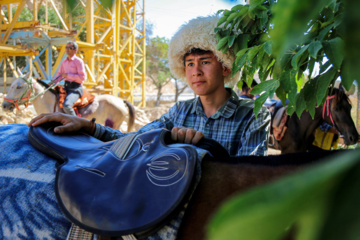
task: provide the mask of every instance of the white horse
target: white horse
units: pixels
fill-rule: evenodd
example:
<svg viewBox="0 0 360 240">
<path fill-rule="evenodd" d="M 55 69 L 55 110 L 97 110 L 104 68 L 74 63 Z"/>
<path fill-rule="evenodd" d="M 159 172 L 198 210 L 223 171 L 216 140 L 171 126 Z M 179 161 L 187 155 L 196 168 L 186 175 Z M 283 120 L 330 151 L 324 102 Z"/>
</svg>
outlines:
<svg viewBox="0 0 360 240">
<path fill-rule="evenodd" d="M 4 111 L 11 111 L 20 104 L 28 105 L 30 101 L 33 103 L 35 110 L 37 114 L 46 113 L 50 113 L 56 111 L 63 112 L 61 108 L 58 107 L 56 95 L 52 89 L 49 89 L 42 85 L 30 76 L 31 72 L 23 76 L 18 78 L 12 83 L 8 92 L 4 99 L 2 106 Z M 96 118 L 97 122 L 103 125 L 111 127 L 118 130 L 123 121 L 127 118 L 128 120 L 128 132 L 130 132 L 134 124 L 135 118 L 135 108 L 130 102 L 108 94 L 95 96 L 94 102 L 83 108 L 79 109 L 81 116 L 88 119 Z"/>
</svg>

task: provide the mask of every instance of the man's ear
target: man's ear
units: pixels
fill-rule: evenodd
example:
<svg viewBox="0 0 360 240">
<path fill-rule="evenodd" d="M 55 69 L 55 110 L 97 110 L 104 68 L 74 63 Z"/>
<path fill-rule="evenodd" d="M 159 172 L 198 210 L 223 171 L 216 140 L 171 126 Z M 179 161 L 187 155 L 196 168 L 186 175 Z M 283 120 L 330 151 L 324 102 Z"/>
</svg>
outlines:
<svg viewBox="0 0 360 240">
<path fill-rule="evenodd" d="M 224 67 L 223 68 L 223 76 L 225 77 L 229 75 L 230 73 L 231 75 L 231 71 L 232 72 L 230 68 Z"/>
</svg>

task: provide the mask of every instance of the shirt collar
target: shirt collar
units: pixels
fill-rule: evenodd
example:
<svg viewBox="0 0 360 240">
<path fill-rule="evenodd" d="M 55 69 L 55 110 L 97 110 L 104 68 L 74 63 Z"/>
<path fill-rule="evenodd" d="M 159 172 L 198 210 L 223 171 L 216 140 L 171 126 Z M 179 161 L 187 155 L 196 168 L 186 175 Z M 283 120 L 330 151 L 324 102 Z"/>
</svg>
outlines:
<svg viewBox="0 0 360 240">
<path fill-rule="evenodd" d="M 76 55 L 72 55 L 74 56 L 70 57 L 70 60 L 69 57 L 65 58 L 69 61 L 71 60 L 72 62 L 76 57 Z"/>
<path fill-rule="evenodd" d="M 230 97 L 225 103 L 211 118 L 216 119 L 220 117 L 221 116 L 225 118 L 230 118 L 235 112 L 237 105 L 238 107 L 239 102 L 239 98 L 235 92 L 230 88 L 226 88 L 227 91 L 231 93 Z M 198 97 L 194 99 L 192 109 L 191 108 L 191 113 L 196 113 L 197 115 L 204 114 L 203 108 L 199 97 Z"/>
</svg>

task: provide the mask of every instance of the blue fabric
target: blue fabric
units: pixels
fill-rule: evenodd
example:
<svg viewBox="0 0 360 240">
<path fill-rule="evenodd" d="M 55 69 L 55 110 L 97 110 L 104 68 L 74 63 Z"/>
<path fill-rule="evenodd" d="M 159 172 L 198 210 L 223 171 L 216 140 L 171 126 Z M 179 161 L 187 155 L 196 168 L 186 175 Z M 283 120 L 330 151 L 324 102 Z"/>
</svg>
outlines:
<svg viewBox="0 0 360 240">
<path fill-rule="evenodd" d="M 332 126 L 332 125 L 329 124 L 324 121 L 323 120 L 320 124 L 320 126 L 319 126 L 322 131 L 326 132 L 333 127 Z"/>
<path fill-rule="evenodd" d="M 206 137 L 214 139 L 222 145 L 228 151 L 231 156 L 262 155 L 267 155 L 267 143 L 269 133 L 271 116 L 266 107 L 262 107 L 256 119 L 253 110 L 255 101 L 246 99 L 240 99 L 232 89 L 227 90 L 231 92 L 231 96 L 225 104 L 215 114 L 208 118 L 204 113 L 200 98 L 177 102 L 167 113 L 163 115 L 157 120 L 139 129 L 138 133 L 144 132 L 158 128 L 166 128 L 170 130 L 174 127 L 190 127 L 196 130 L 203 132 Z M 96 124 L 94 137 L 104 141 L 108 141 L 116 139 L 128 134 Z"/>
<path fill-rule="evenodd" d="M 238 97 L 246 99 L 251 99 L 254 100 L 246 95 L 241 95 Z"/>
<path fill-rule="evenodd" d="M 55 169 L 55 160 L 41 153 L 32 147 L 28 141 L 27 135 L 28 131 L 28 127 L 24 125 L 13 124 L 0 126 L 0 192 L 1 200 L 0 217 L 1 221 L 0 234 L 0 239 L 6 240 L 21 239 L 65 239 L 68 233 L 71 224 L 63 215 L 57 203 L 54 191 Z"/>
</svg>

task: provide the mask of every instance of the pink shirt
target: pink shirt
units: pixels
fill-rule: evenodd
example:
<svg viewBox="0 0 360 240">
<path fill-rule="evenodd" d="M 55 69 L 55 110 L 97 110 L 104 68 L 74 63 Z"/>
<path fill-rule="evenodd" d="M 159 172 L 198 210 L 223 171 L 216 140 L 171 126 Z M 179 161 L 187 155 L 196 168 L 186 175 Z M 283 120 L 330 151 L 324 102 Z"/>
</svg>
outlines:
<svg viewBox="0 0 360 240">
<path fill-rule="evenodd" d="M 71 82 L 76 82 L 80 84 L 81 84 L 85 81 L 86 77 L 85 67 L 84 64 L 83 60 L 75 55 L 69 59 L 68 57 L 62 62 L 58 73 L 56 77 L 57 77 L 63 73 L 67 73 L 68 74 L 66 78 L 64 80 Z"/>
</svg>

